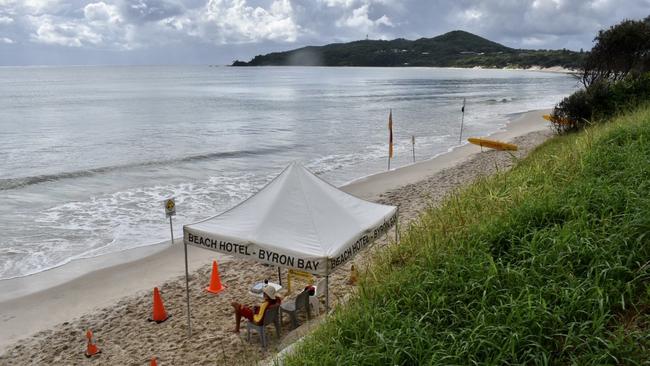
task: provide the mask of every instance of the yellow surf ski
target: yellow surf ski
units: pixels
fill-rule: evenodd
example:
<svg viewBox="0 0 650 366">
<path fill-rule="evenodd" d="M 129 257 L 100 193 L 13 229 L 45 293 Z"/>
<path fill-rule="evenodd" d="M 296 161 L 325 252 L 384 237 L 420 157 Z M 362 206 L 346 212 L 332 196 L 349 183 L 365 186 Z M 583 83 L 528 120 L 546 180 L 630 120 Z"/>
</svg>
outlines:
<svg viewBox="0 0 650 366">
<path fill-rule="evenodd" d="M 502 151 L 517 151 L 518 149 L 517 145 L 512 144 L 494 140 L 490 140 L 481 138 L 468 138 L 468 141 L 473 144 L 483 147 L 489 148 Z"/>
</svg>

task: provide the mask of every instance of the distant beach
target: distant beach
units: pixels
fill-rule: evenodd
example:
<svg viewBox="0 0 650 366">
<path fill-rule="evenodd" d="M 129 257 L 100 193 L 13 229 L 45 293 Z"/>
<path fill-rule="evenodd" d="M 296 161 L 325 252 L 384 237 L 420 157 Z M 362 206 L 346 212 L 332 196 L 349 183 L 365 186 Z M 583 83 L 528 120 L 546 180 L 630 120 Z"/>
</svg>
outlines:
<svg viewBox="0 0 650 366">
<path fill-rule="evenodd" d="M 164 244 L 99 257 L 34 275 L 0 282 L 0 306 L 2 313 L 0 332 L 0 348 L 5 352 L 0 358 L 1 363 L 9 365 L 60 363 L 79 364 L 86 362 L 83 356 L 85 328 L 93 329 L 102 352 L 99 363 L 121 364 L 146 363 L 154 355 L 164 364 L 190 364 L 210 362 L 245 363 L 269 356 L 261 351 L 257 340 L 250 344 L 245 340 L 245 331 L 238 335 L 229 332 L 233 325 L 232 312 L 229 302 L 234 300 L 252 302 L 259 301 L 247 295 L 248 286 L 258 280 L 277 276 L 276 270 L 253 263 L 244 263 L 239 260 L 195 248 L 190 248 L 192 311 L 194 335 L 189 341 L 186 337 L 184 305 L 184 287 L 182 247 L 180 242 L 171 246 Z M 513 162 L 510 155 L 493 151 L 484 151 L 473 145 L 463 145 L 439 156 L 394 170 L 365 177 L 342 187 L 347 192 L 368 200 L 399 205 L 401 219 L 406 225 L 429 205 L 435 205 L 449 193 L 482 176 L 490 174 L 496 169 L 507 169 Z M 519 145 L 518 157 L 523 156 L 551 135 L 548 125 L 541 117 L 548 110 L 537 110 L 513 116 L 503 130 L 491 135 L 494 139 L 513 142 Z M 160 325 L 146 322 L 151 304 L 151 288 L 160 286 L 167 310 L 174 316 Z M 229 287 L 226 291 L 216 296 L 205 294 L 202 289 L 208 284 L 211 259 L 219 260 L 222 279 Z M 333 303 L 342 302 L 354 288 L 345 284 L 349 273 L 349 264 L 333 276 L 331 290 Z M 353 261 L 361 270 L 373 251 L 388 243 L 385 238 Z M 75 276 L 88 270 L 87 265 L 105 267 L 93 272 Z M 272 349 L 279 345 L 272 334 Z M 283 326 L 283 337 L 290 327 L 288 323 Z M 209 344 L 213 348 L 208 352 L 202 348 Z"/>
</svg>

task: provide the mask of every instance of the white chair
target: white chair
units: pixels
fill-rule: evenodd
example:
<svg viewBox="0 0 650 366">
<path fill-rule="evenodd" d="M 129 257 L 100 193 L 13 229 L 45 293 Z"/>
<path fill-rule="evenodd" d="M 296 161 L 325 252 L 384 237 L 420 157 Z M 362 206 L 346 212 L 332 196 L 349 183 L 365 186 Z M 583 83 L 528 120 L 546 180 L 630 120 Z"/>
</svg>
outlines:
<svg viewBox="0 0 650 366">
<path fill-rule="evenodd" d="M 311 307 L 314 311 L 315 315 L 318 316 L 320 312 L 320 302 L 318 297 L 325 292 L 326 280 L 325 278 L 321 278 L 315 286 L 315 291 L 314 295 L 309 297 L 309 303 Z"/>
</svg>

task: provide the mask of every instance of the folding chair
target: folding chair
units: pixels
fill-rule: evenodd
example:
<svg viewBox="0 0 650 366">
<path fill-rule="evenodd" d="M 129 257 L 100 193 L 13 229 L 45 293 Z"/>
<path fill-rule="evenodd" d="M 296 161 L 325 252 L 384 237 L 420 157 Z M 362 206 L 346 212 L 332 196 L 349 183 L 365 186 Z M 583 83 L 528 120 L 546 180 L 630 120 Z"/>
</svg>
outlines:
<svg viewBox="0 0 650 366">
<path fill-rule="evenodd" d="M 276 334 L 279 340 L 280 336 L 280 331 L 281 327 L 279 313 L 278 315 L 280 305 L 272 305 L 267 308 L 264 314 L 264 317 L 261 325 L 255 325 L 252 321 L 248 321 L 247 326 L 247 338 L 250 343 L 251 336 L 250 333 L 252 329 L 257 331 L 260 336 L 262 346 L 265 350 L 267 346 L 267 340 L 265 328 L 267 325 L 274 324 L 276 329 Z"/>
</svg>

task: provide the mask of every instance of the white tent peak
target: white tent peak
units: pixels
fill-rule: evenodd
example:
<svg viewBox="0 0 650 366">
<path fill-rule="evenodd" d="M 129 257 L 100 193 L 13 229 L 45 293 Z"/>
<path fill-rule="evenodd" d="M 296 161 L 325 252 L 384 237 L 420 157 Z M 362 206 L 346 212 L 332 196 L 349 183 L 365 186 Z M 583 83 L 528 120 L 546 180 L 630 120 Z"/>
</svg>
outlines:
<svg viewBox="0 0 650 366">
<path fill-rule="evenodd" d="M 368 202 L 351 195 L 337 188 L 318 177 L 295 161 L 256 194 L 229 210 L 200 222 L 184 226 L 186 243 L 199 246 L 207 247 L 188 240 L 188 234 L 217 240 L 231 242 L 241 246 L 249 246 L 262 249 L 264 254 L 269 251 L 308 260 L 326 261 L 337 257 L 365 235 L 372 234 L 372 241 L 378 233 L 371 232 L 389 221 L 392 226 L 397 207 Z M 254 250 L 247 255 L 261 258 Z M 226 252 L 230 251 L 211 248 L 206 248 Z M 318 272 L 326 270 L 321 267 Z"/>
</svg>

